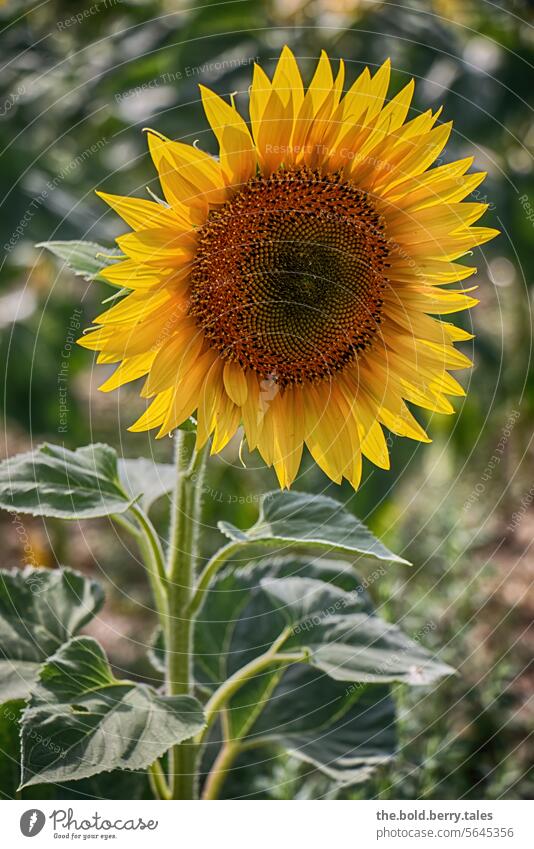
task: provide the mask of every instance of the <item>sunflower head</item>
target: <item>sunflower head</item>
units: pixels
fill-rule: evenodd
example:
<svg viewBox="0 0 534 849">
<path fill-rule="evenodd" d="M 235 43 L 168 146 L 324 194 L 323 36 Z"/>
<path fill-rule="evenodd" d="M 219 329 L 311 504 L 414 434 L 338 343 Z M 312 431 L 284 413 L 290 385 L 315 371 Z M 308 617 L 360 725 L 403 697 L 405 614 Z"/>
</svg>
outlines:
<svg viewBox="0 0 534 849">
<path fill-rule="evenodd" d="M 482 182 L 485 173 L 469 173 L 472 157 L 432 168 L 452 129 L 429 110 L 407 120 L 414 81 L 388 101 L 389 60 L 372 75 L 367 67 L 345 93 L 343 62 L 334 78 L 329 58 L 323 52 L 307 90 L 292 52 L 285 46 L 271 79 L 256 65 L 251 88 L 248 124 L 234 105 L 201 86 L 202 103 L 219 145 L 219 159 L 148 130 L 148 144 L 165 199 L 160 202 L 99 193 L 132 230 L 116 240 L 125 257 L 101 273 L 112 283 L 127 289 L 127 296 L 95 319 L 95 327 L 78 342 L 99 353 L 98 360 L 118 367 L 101 388 L 105 392 L 144 376 L 142 395 L 151 401 L 131 430 L 157 429 L 161 438 L 196 414 L 198 448 L 212 437 L 212 452 L 219 452 L 242 425 L 250 451 L 257 448 L 267 464 L 273 465 L 283 488 L 295 480 L 305 443 L 319 466 L 337 483 L 346 477 L 356 489 L 360 480 L 362 455 L 384 469 L 390 465 L 383 429 L 421 441 L 430 441 L 405 402 L 439 413 L 454 412 L 448 397 L 465 393 L 449 372 L 472 364 L 453 344 L 473 337 L 441 317 L 477 304 L 467 289 L 449 288 L 477 270 L 454 261 L 498 233 L 490 228 L 473 226 L 487 205 L 462 201 Z"/>
</svg>

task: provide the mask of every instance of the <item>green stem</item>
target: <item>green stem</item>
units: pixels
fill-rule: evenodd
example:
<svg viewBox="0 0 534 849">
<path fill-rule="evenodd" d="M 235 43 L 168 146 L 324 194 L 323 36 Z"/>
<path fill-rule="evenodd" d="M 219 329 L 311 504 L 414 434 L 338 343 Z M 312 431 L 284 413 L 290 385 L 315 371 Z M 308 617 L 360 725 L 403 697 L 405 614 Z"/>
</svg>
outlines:
<svg viewBox="0 0 534 849">
<path fill-rule="evenodd" d="M 294 653 L 278 653 L 279 649 L 292 632 L 289 626 L 280 635 L 268 650 L 254 659 L 238 670 L 223 683 L 215 692 L 205 706 L 205 712 L 206 726 L 196 738 L 200 744 L 204 739 L 219 710 L 226 705 L 233 695 L 249 680 L 262 672 L 269 667 L 275 664 L 300 662 L 306 659 L 307 655 L 305 651 Z"/>
<path fill-rule="evenodd" d="M 224 732 L 224 741 L 207 778 L 204 787 L 202 797 L 205 800 L 217 799 L 228 774 L 230 768 L 239 754 L 246 749 L 262 745 L 263 741 L 254 739 L 246 741 L 242 739 L 251 727 L 275 688 L 284 670 L 280 669 L 274 676 L 260 703 L 256 707 L 256 709 L 244 728 L 241 729 L 240 736 L 229 740 L 228 722 L 225 709 L 222 710 L 222 725 Z M 288 653 L 273 656 L 271 660 L 276 663 L 283 660 L 290 663 L 306 660 L 306 652 L 301 653 L 292 655 Z"/>
<path fill-rule="evenodd" d="M 307 651 L 291 653 L 278 651 L 291 633 L 291 628 L 287 627 L 273 643 L 269 650 L 253 660 L 238 670 L 216 691 L 208 702 L 205 709 L 206 726 L 197 737 L 197 744 L 201 745 L 218 713 L 222 711 L 223 720 L 226 714 L 225 708 L 233 695 L 249 680 L 273 665 L 287 664 L 304 661 L 307 657 Z M 229 769 L 242 748 L 242 742 L 241 737 L 229 740 L 228 723 L 223 721 L 224 741 L 207 778 L 204 787 L 202 799 L 217 799 Z M 277 677 L 273 685 L 276 686 Z"/>
<path fill-rule="evenodd" d="M 193 619 L 188 610 L 194 581 L 199 531 L 203 473 L 206 452 L 195 454 L 192 434 L 178 432 L 175 437 L 176 484 L 171 509 L 171 520 L 166 572 L 167 580 L 168 612 L 169 611 L 166 648 L 167 665 L 166 676 L 166 687 L 169 695 L 191 694 L 193 687 L 192 662 Z M 171 799 L 190 799 L 195 797 L 196 747 L 191 740 L 173 747 L 169 754 L 169 771 L 171 787 Z"/>
<path fill-rule="evenodd" d="M 128 531 L 131 534 L 136 537 L 140 536 L 139 535 L 139 528 L 133 523 L 127 519 L 124 515 L 120 514 L 114 514 L 110 517 L 114 523 Z"/>
<path fill-rule="evenodd" d="M 240 548 L 242 543 L 238 541 L 232 541 L 227 544 L 216 552 L 206 565 L 199 577 L 194 594 L 192 596 L 187 608 L 189 615 L 194 616 L 200 607 L 202 603 L 204 595 L 217 571 L 221 568 L 232 553 Z"/>
<path fill-rule="evenodd" d="M 228 772 L 240 751 L 240 747 L 238 743 L 227 741 L 221 747 L 205 783 L 202 795 L 202 800 L 212 800 L 217 799 Z"/>
<path fill-rule="evenodd" d="M 158 535 L 148 516 L 138 506 L 133 506 L 131 510 L 137 521 L 141 531 L 136 534 L 143 559 L 145 563 L 159 618 L 164 627 L 167 620 L 167 599 L 165 586 L 166 582 L 166 577 L 163 552 Z"/>
<path fill-rule="evenodd" d="M 156 760 L 149 768 L 149 780 L 153 794 L 157 799 L 164 800 L 168 800 L 171 798 L 170 791 L 160 761 Z"/>
<path fill-rule="evenodd" d="M 200 740 L 204 739 L 207 730 L 213 722 L 217 713 L 242 686 L 251 678 L 257 675 L 272 665 L 287 663 L 288 664 L 302 662 L 307 658 L 306 652 L 294 653 L 264 654 L 247 664 L 235 673 L 219 688 L 206 705 L 205 712 L 207 727 L 202 731 Z"/>
</svg>

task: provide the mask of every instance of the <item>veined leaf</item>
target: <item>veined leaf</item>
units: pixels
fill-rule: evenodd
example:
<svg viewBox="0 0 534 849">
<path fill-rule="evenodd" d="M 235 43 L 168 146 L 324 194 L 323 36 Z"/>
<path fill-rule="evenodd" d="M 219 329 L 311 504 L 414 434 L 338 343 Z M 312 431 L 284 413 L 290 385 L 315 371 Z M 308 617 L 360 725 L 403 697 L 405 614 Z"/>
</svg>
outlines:
<svg viewBox="0 0 534 849">
<path fill-rule="evenodd" d="M 291 545 L 314 546 L 333 552 L 347 552 L 387 561 L 409 565 L 408 561 L 391 552 L 370 532 L 364 524 L 336 501 L 326 496 L 284 491 L 277 491 L 265 494 L 261 501 L 259 518 L 255 525 L 245 532 L 226 522 L 220 522 L 218 526 L 223 533 L 236 542 L 268 544 L 282 549 Z"/>
<path fill-rule="evenodd" d="M 28 694 L 42 662 L 90 621 L 102 606 L 104 598 L 102 590 L 98 584 L 77 573 L 67 569 L 50 570 L 28 567 L 20 571 L 0 571 L 0 702 L 12 699 L 25 698 Z"/>
<path fill-rule="evenodd" d="M 212 687 L 221 683 L 231 674 L 270 645 L 273 640 L 287 623 L 267 598 L 261 588 L 261 579 L 305 575 L 327 582 L 351 594 L 353 610 L 371 612 L 372 608 L 367 592 L 351 564 L 344 561 L 295 555 L 267 557 L 236 569 L 230 567 L 221 574 L 206 595 L 200 612 L 195 634 L 196 677 L 204 686 Z M 233 642 L 233 633 L 239 627 L 237 642 Z M 264 610 L 269 611 L 274 618 L 270 621 Z M 250 633 L 247 640 L 246 628 L 250 626 Z"/>
<path fill-rule="evenodd" d="M 101 645 L 91 638 L 78 636 L 64 646 L 41 667 L 38 681 L 22 719 L 22 775 L 21 786 L 86 778 L 98 773 L 119 769 L 145 769 L 173 745 L 193 737 L 204 725 L 202 708 L 196 699 L 188 696 L 162 696 L 149 686 L 115 679 Z"/>
<path fill-rule="evenodd" d="M 101 444 L 89 445 L 72 451 L 60 446 L 45 444 L 33 451 L 11 457 L 0 464 L 0 507 L 13 512 L 68 519 L 92 518 L 125 512 L 131 506 L 132 500 L 119 481 L 116 451 L 109 446 Z"/>
<path fill-rule="evenodd" d="M 199 682 L 212 689 L 269 649 L 283 630 L 291 632 L 277 652 L 292 657 L 302 649 L 303 662 L 268 667 L 239 688 L 226 707 L 226 724 L 231 738 L 280 746 L 296 757 L 312 763 L 334 780 L 350 783 L 366 778 L 374 766 L 392 757 L 395 749 L 394 708 L 387 685 L 392 682 L 427 684 L 453 671 L 416 642 L 375 615 L 365 588 L 366 582 L 358 578 L 350 562 L 302 556 L 267 558 L 239 569 L 227 568 L 208 590 L 195 630 L 196 672 Z M 207 770 L 218 744 L 218 728 L 212 728 L 203 766 Z M 383 573 L 383 566 L 377 566 L 375 580 Z"/>
<path fill-rule="evenodd" d="M 19 723 L 24 704 L 22 699 L 3 702 L 0 712 L 0 751 L 2 755 L 0 759 L 0 779 L 3 799 L 15 799 L 20 776 L 19 762 L 20 756 Z"/>
<path fill-rule="evenodd" d="M 108 248 L 94 242 L 73 240 L 71 241 L 53 241 L 38 243 L 36 247 L 46 248 L 65 263 L 78 276 L 82 276 L 87 280 L 91 280 L 98 276 L 101 270 L 124 257 L 121 251 L 116 248 Z"/>
<path fill-rule="evenodd" d="M 395 756 L 396 746 L 395 706 L 387 686 L 346 686 L 335 682 L 320 672 L 302 665 L 290 667 L 247 736 L 250 742 L 278 745 L 299 760 L 310 763 L 335 781 L 347 785 L 357 783 L 367 779 L 376 765 L 383 764 Z"/>
<path fill-rule="evenodd" d="M 288 650 L 303 647 L 309 652 L 309 663 L 338 681 L 375 682 L 401 681 L 412 685 L 429 684 L 455 671 L 451 667 L 433 658 L 428 651 L 407 636 L 395 625 L 388 623 L 377 616 L 355 611 L 351 594 L 323 582 L 307 578 L 262 578 L 261 585 L 294 632 L 285 645 Z"/>
</svg>

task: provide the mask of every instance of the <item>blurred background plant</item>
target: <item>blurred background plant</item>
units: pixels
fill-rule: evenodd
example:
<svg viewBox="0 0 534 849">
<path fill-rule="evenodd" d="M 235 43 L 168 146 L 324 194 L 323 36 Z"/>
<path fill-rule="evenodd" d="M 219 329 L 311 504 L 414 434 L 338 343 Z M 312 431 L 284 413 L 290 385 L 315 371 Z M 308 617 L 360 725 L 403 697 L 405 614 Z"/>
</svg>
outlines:
<svg viewBox="0 0 534 849">
<path fill-rule="evenodd" d="M 0 277 L 0 336 L 5 422 L 2 457 L 47 440 L 73 446 L 103 440 L 125 455 L 170 459 L 172 443 L 125 431 L 143 406 L 135 386 L 109 396 L 96 391 L 107 375 L 105 365 L 95 371 L 87 352 L 75 347 L 76 325 L 88 326 L 110 290 L 77 278 L 34 245 L 41 240 L 85 238 L 111 246 L 122 226 L 94 195 L 94 189 L 145 196 L 145 186 L 158 190 L 141 129 L 147 125 L 215 152 L 199 102 L 198 82 L 230 94 L 245 108 L 253 61 L 272 67 L 282 45 L 289 42 L 306 73 L 322 48 L 346 61 L 350 78 L 392 56 L 394 91 L 413 76 L 416 81 L 415 111 L 440 105 L 455 123 L 447 158 L 475 155 L 475 168 L 489 173 L 476 198 L 489 204 L 485 224 L 501 228 L 502 236 L 476 254 L 480 303 L 465 324 L 475 333 L 473 373 L 461 377 L 468 391 L 455 417 L 431 416 L 432 446 L 392 439 L 392 472 L 366 467 L 360 491 L 335 487 L 306 459 L 295 488 L 330 494 L 346 503 L 397 551 L 413 561 L 413 569 L 389 568 L 369 589 L 381 611 L 429 648 L 445 646 L 440 656 L 459 671 L 433 692 L 399 690 L 401 749 L 396 767 L 381 770 L 361 788 L 340 790 L 340 796 L 390 798 L 533 798 L 533 723 L 534 503 L 532 433 L 534 402 L 532 323 L 534 205 L 531 4 L 451 0 L 388 2 L 363 0 L 243 0 L 217 3 L 145 2 L 138 0 L 48 0 L 38 3 L 10 0 L 0 8 L 3 65 L 0 83 L 2 258 Z M 3 567 L 65 563 L 92 574 L 104 573 L 110 599 L 93 629 L 119 669 L 147 674 L 142 656 L 153 626 L 145 577 L 125 538 L 98 523 L 59 525 L 2 514 Z M 275 486 L 274 474 L 245 452 L 246 475 L 239 459 L 239 440 L 234 440 L 224 454 L 211 462 L 205 500 L 204 552 L 214 550 L 217 518 L 243 525 L 255 519 L 259 494 Z M 324 781 L 310 771 L 279 759 L 272 763 L 272 780 L 256 780 L 253 759 L 230 786 L 232 794 L 273 798 L 319 798 L 325 791 Z"/>
</svg>

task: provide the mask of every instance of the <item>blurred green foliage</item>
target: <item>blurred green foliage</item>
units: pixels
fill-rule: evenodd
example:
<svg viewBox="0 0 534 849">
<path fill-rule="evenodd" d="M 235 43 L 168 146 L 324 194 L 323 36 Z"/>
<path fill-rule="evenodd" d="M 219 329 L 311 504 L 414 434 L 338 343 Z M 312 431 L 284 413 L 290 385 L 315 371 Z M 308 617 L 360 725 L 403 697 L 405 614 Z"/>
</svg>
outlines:
<svg viewBox="0 0 534 849">
<path fill-rule="evenodd" d="M 531 30 L 524 24 L 532 8 L 528 2 L 495 3 L 440 0 L 396 3 L 365 0 L 251 0 L 194 4 L 132 0 L 50 0 L 41 4 L 10 0 L 0 8 L 3 71 L 0 80 L 0 184 L 3 256 L 0 277 L 0 355 L 4 368 L 5 455 L 46 438 L 72 447 L 92 441 L 107 440 L 126 456 L 170 457 L 171 442 L 125 432 L 141 406 L 135 387 L 109 397 L 95 392 L 107 374 L 105 366 L 94 373 L 88 353 L 71 345 L 68 356 L 68 427 L 59 431 L 58 382 L 74 310 L 82 310 L 82 324 L 87 326 L 110 291 L 74 278 L 33 245 L 44 239 L 91 238 L 111 245 L 122 226 L 94 195 L 94 189 L 145 196 L 145 186 L 158 190 L 142 130 L 145 125 L 216 152 L 197 96 L 200 82 L 224 94 L 235 92 L 238 104 L 245 108 L 253 60 L 271 71 L 282 44 L 290 43 L 307 76 L 321 49 L 346 61 L 350 81 L 366 63 L 373 67 L 392 56 L 394 91 L 413 76 L 417 83 L 414 111 L 444 104 L 444 115 L 456 122 L 446 158 L 475 155 L 475 168 L 489 173 L 476 198 L 490 204 L 484 222 L 503 231 L 501 237 L 475 253 L 481 304 L 463 321 L 477 336 L 471 347 L 476 368 L 462 379 L 469 392 L 456 417 L 431 416 L 432 447 L 392 438 L 392 472 L 366 467 L 360 492 L 334 486 L 306 459 L 296 488 L 328 493 L 349 504 L 378 533 L 416 564 L 412 571 L 393 569 L 370 589 L 386 614 L 417 634 L 428 647 L 443 647 L 443 659 L 460 669 L 460 675 L 431 693 L 400 693 L 403 743 L 397 768 L 381 773 L 360 792 L 385 798 L 530 797 L 534 786 L 527 767 L 534 759 L 527 731 L 532 722 L 532 639 L 524 636 L 534 610 L 532 598 L 533 555 L 529 549 L 534 521 L 529 502 L 513 530 L 509 526 L 531 485 L 534 382 L 532 359 L 532 245 L 534 204 Z M 101 635 L 118 664 L 142 672 L 139 645 L 148 638 L 153 621 L 144 610 L 148 589 L 135 557 L 115 531 L 91 524 L 70 531 L 29 521 L 24 526 L 37 560 L 48 566 L 62 559 L 81 569 L 104 571 L 115 588 Z M 242 469 L 235 440 L 222 457 L 212 461 L 205 501 L 204 551 L 214 549 L 217 518 L 244 525 L 255 519 L 258 494 L 276 485 L 273 474 L 245 452 L 246 471 Z M 321 796 L 321 779 L 279 761 L 273 765 L 273 781 L 253 789 L 266 797 Z M 21 563 L 20 539 L 5 518 L 7 566 Z M 488 463 L 498 450 L 499 462 L 488 473 Z"/>
</svg>

